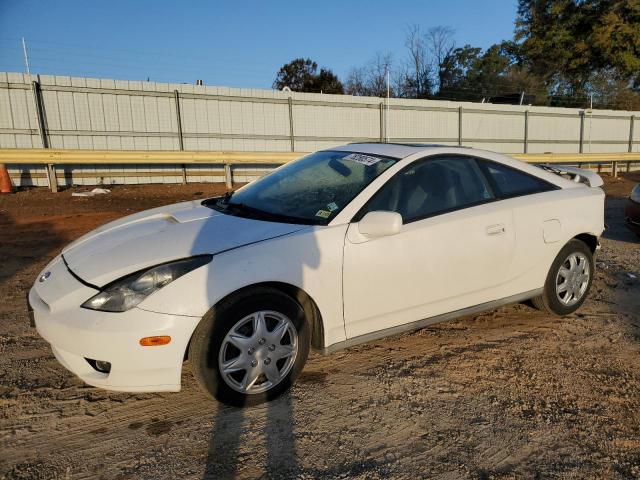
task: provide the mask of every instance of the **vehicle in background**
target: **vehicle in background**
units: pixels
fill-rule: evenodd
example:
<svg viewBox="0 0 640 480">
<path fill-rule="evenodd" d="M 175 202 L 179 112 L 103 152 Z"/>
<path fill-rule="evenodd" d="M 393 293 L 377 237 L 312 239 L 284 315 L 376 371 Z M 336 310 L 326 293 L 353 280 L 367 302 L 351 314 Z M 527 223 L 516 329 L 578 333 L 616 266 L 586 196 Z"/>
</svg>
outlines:
<svg viewBox="0 0 640 480">
<path fill-rule="evenodd" d="M 272 399 L 284 392 L 301 372 L 311 347 L 324 353 L 528 299 L 545 312 L 567 316 L 582 306 L 594 276 L 594 257 L 604 225 L 604 195 L 598 175 L 576 169 L 539 168 L 500 154 L 460 147 L 402 144 L 352 144 L 320 151 L 290 163 L 224 197 L 182 203 L 141 212 L 107 224 L 71 243 L 41 272 L 28 296 L 38 332 L 50 343 L 57 360 L 87 383 L 107 389 L 129 391 L 179 391 L 183 359 L 188 358 L 197 381 L 208 394 L 228 404 L 249 405 Z"/>
<path fill-rule="evenodd" d="M 640 184 L 637 184 L 632 190 L 625 208 L 625 219 L 627 227 L 639 237 L 640 237 Z"/>
</svg>

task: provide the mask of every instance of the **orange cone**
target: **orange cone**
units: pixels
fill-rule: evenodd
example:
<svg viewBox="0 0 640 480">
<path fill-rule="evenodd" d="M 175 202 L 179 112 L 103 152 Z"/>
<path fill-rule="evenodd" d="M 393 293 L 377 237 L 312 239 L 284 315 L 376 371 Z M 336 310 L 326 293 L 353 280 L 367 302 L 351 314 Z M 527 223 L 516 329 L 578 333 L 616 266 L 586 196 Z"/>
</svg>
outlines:
<svg viewBox="0 0 640 480">
<path fill-rule="evenodd" d="M 11 180 L 6 167 L 4 164 L 0 164 L 0 193 L 12 193 L 13 190 Z"/>
</svg>

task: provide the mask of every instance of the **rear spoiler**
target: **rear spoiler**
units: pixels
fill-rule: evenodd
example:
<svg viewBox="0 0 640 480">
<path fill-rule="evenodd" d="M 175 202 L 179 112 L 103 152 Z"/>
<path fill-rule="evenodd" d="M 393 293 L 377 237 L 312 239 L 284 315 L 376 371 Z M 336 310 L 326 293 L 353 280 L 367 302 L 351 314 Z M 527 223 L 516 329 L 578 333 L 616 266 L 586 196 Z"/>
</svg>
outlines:
<svg viewBox="0 0 640 480">
<path fill-rule="evenodd" d="M 539 164 L 535 166 L 556 174 L 574 182 L 584 184 L 591 187 L 601 187 L 604 183 L 602 179 L 597 173 L 584 169 L 563 165 Z"/>
</svg>

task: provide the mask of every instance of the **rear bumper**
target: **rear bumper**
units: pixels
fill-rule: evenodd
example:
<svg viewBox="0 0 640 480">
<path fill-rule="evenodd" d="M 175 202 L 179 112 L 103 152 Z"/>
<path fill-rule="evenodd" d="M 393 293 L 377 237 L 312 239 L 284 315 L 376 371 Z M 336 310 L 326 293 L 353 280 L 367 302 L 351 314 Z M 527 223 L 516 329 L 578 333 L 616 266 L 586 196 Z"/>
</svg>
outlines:
<svg viewBox="0 0 640 480">
<path fill-rule="evenodd" d="M 53 311 L 41 298 L 34 288 L 29 292 L 28 303 L 32 309 L 37 331 L 51 346 L 55 356 L 62 365 L 88 384 L 110 390 L 138 392 L 145 391 L 179 391 L 182 363 L 191 334 L 198 322 L 199 318 L 162 314 L 136 309 L 121 313 L 98 312 L 78 307 Z M 167 335 L 172 339 L 168 345 L 144 347 L 139 344 L 141 337 Z M 93 368 L 87 359 L 111 362 L 110 373 L 103 373 Z"/>
</svg>

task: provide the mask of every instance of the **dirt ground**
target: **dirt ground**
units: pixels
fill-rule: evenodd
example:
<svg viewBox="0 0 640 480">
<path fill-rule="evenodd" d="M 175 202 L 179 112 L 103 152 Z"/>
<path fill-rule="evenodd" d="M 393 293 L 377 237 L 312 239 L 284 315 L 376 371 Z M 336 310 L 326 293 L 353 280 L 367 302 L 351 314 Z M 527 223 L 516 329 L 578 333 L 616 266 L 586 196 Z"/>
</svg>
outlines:
<svg viewBox="0 0 640 480">
<path fill-rule="evenodd" d="M 269 404 L 246 410 L 223 406 L 207 399 L 198 389 L 185 362 L 182 392 L 161 394 L 128 394 L 108 392 L 84 385 L 56 362 L 47 344 L 28 325 L 24 298 L 37 273 L 65 244 L 98 225 L 131 212 L 186 199 L 203 198 L 220 192 L 222 187 L 212 185 L 115 187 L 111 195 L 91 199 L 71 197 L 71 189 L 55 195 L 41 188 L 0 196 L 0 478 L 428 478 L 445 479 L 570 478 L 640 478 L 640 241 L 624 228 L 622 208 L 634 183 L 640 182 L 640 173 L 617 179 L 606 178 L 608 228 L 603 239 L 596 280 L 587 301 L 578 313 L 558 320 L 522 304 L 349 349 L 326 357 L 312 354 L 303 374 L 289 394 Z"/>
</svg>

